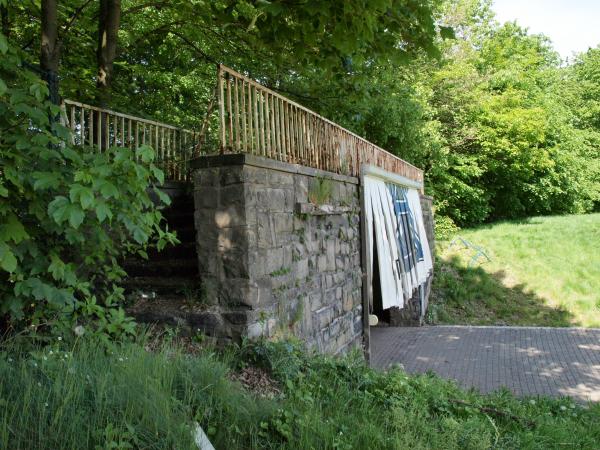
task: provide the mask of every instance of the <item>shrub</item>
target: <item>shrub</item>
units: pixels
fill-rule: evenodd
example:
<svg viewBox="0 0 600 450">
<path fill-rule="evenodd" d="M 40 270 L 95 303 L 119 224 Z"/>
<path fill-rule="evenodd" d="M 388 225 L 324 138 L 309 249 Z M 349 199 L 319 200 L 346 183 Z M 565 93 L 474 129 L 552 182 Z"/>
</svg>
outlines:
<svg viewBox="0 0 600 450">
<path fill-rule="evenodd" d="M 457 233 L 460 229 L 454 222 L 451 217 L 445 216 L 435 216 L 434 232 L 436 240 L 440 241 L 447 240 Z"/>
<path fill-rule="evenodd" d="M 118 260 L 129 253 L 145 254 L 144 250 L 151 242 L 161 247 L 174 240 L 174 236 L 160 228 L 161 213 L 152 203 L 146 188 L 163 182 L 163 173 L 152 164 L 153 152 L 148 146 L 135 150 L 115 148 L 102 153 L 76 150 L 71 147 L 69 130 L 55 120 L 61 110 L 47 100 L 48 92 L 45 84 L 35 75 L 24 69 L 18 51 L 7 44 L 4 36 L 0 35 L 0 153 L 2 164 L 0 172 L 0 315 L 11 328 L 50 323 L 72 326 L 74 321 L 85 316 L 103 319 L 105 324 L 112 321 L 114 326 L 106 325 L 104 331 L 110 334 L 132 333 L 132 326 L 118 306 L 124 294 L 117 284 L 124 274 Z M 153 188 L 163 203 L 169 199 L 157 189 Z"/>
</svg>

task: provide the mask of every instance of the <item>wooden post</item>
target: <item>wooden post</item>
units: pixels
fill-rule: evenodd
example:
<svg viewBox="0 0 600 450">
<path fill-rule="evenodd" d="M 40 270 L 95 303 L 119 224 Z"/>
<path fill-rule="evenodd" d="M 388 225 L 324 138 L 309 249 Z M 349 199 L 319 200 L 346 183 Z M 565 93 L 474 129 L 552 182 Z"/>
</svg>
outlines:
<svg viewBox="0 0 600 450">
<path fill-rule="evenodd" d="M 371 214 L 371 211 L 366 211 L 366 204 L 364 184 L 364 175 L 360 174 L 359 182 L 360 198 L 360 224 L 361 256 L 362 300 L 362 313 L 363 345 L 364 353 L 367 364 L 370 364 L 370 329 L 369 322 L 370 306 L 372 303 L 372 281 L 370 251 L 367 247 L 367 237 L 366 214 Z"/>
</svg>

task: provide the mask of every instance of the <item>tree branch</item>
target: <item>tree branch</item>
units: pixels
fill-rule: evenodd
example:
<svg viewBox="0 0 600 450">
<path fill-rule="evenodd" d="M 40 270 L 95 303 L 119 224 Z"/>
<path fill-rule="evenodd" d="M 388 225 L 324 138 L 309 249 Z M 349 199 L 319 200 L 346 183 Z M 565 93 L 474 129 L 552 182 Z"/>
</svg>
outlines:
<svg viewBox="0 0 600 450">
<path fill-rule="evenodd" d="M 92 1 L 93 0 L 86 0 L 82 5 L 75 10 L 71 16 L 70 21 L 68 22 L 63 30 L 63 36 L 67 34 L 69 31 L 71 27 L 77 19 L 78 17 L 83 11 Z"/>
</svg>

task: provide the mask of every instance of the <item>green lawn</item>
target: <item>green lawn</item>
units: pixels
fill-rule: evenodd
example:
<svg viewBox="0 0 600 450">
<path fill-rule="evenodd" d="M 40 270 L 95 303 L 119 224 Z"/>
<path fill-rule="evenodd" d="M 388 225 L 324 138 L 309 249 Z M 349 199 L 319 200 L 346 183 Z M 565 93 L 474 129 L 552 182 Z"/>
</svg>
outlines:
<svg viewBox="0 0 600 450">
<path fill-rule="evenodd" d="M 478 252 L 457 242 L 450 247 L 450 241 L 438 243 L 438 262 L 429 317 L 430 322 L 439 323 L 600 327 L 600 214 L 550 217 L 537 217 L 517 222 L 505 222 L 461 231 L 456 235 L 485 250 L 491 261 L 481 255 L 474 263 L 471 258 Z"/>
</svg>

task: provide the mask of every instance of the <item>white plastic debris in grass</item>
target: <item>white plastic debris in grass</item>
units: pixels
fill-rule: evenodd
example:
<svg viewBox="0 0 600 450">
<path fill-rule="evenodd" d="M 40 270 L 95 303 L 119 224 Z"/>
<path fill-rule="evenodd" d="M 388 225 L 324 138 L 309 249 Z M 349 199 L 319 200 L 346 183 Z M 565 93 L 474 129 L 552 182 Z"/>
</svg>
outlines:
<svg viewBox="0 0 600 450">
<path fill-rule="evenodd" d="M 199 423 L 195 422 L 194 427 L 195 425 L 194 432 L 194 439 L 195 443 L 200 450 L 215 450 L 213 446 L 209 440 L 207 436 L 201 427 Z"/>
</svg>

